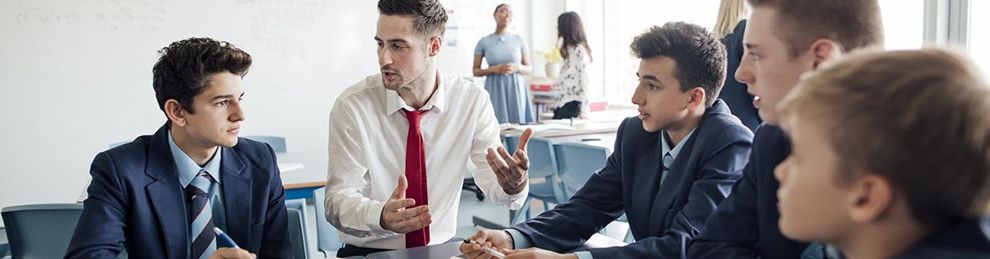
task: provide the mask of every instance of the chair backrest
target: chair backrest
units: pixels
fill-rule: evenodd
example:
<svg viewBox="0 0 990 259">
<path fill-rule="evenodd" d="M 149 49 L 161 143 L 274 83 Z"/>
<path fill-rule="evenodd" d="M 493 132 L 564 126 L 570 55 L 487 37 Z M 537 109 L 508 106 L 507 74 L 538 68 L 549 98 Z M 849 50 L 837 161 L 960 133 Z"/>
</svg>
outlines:
<svg viewBox="0 0 990 259">
<path fill-rule="evenodd" d="M 530 178 L 541 177 L 551 177 L 550 180 L 558 173 L 558 165 L 555 153 L 553 142 L 549 139 L 537 137 L 531 137 L 527 145 L 526 150 L 530 161 L 529 174 Z M 513 150 L 517 144 L 513 144 L 512 146 Z M 514 151 L 510 151 L 511 155 Z"/>
<path fill-rule="evenodd" d="M 287 151 L 285 138 L 280 136 L 274 136 L 259 135 L 255 136 L 245 136 L 245 138 L 257 141 L 266 143 L 270 145 L 276 153 L 284 153 Z"/>
<path fill-rule="evenodd" d="M 64 257 L 82 211 L 83 205 L 76 203 L 70 204 L 40 204 L 15 206 L 3 208 L 0 212 L 4 222 L 12 258 L 24 259 L 39 258 L 60 258 Z"/>
<path fill-rule="evenodd" d="M 579 143 L 561 143 L 554 145 L 555 153 L 559 170 L 558 176 L 561 180 L 563 188 L 563 197 L 558 197 L 559 200 L 565 201 L 584 185 L 593 174 L 605 166 L 606 161 L 608 154 L 608 150 L 603 147 Z"/>
<path fill-rule="evenodd" d="M 513 153 L 518 144 L 520 136 L 518 135 L 514 135 L 510 136 L 505 136 L 503 139 L 503 144 L 506 149 L 510 154 Z"/>
<path fill-rule="evenodd" d="M 6 236 L 6 231 L 4 227 L 0 227 L 0 258 L 4 258 L 8 255 L 9 247 L 8 242 Z"/>
<path fill-rule="evenodd" d="M 305 222 L 303 216 L 303 212 L 295 208 L 287 208 L 288 222 L 288 237 L 292 247 L 293 258 L 298 259 L 308 259 L 308 251 L 306 248 L 306 239 Z"/>
<path fill-rule="evenodd" d="M 325 187 L 323 187 L 318 189 L 314 190 L 314 198 L 316 218 L 317 232 L 318 249 L 322 252 L 329 258 L 336 255 L 336 251 L 340 249 L 343 245 L 340 239 L 337 230 L 326 220 L 325 195 Z"/>
</svg>

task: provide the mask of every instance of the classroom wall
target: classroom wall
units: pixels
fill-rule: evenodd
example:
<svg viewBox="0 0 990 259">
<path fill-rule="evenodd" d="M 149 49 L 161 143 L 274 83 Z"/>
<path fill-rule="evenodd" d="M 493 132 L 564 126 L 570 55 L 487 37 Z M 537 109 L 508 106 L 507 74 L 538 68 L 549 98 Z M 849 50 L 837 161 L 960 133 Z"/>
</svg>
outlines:
<svg viewBox="0 0 990 259">
<path fill-rule="evenodd" d="M 174 40 L 205 36 L 228 41 L 252 54 L 255 63 L 244 80 L 246 121 L 240 135 L 280 135 L 286 137 L 289 152 L 326 152 L 329 110 L 338 94 L 353 83 L 378 71 L 373 37 L 378 13 L 373 1 L 313 0 L 0 0 L 0 110 L 0 147 L 0 207 L 32 203 L 73 202 L 89 181 L 88 170 L 93 157 L 113 143 L 132 140 L 135 136 L 153 133 L 166 120 L 156 104 L 151 83 L 151 69 L 158 56 L 156 51 Z M 469 77 L 474 46 L 480 36 L 495 31 L 491 13 L 499 1 L 441 0 L 459 16 L 456 30 L 448 29 L 448 43 L 456 36 L 456 43 L 445 46 L 437 62 L 444 72 Z M 563 0 L 545 1 L 516 0 L 507 2 L 514 5 L 516 14 L 515 32 L 534 45 L 549 46 L 555 32 L 555 23 L 533 26 L 534 21 L 556 16 L 563 8 Z M 305 166 L 326 168 L 324 164 Z"/>
</svg>

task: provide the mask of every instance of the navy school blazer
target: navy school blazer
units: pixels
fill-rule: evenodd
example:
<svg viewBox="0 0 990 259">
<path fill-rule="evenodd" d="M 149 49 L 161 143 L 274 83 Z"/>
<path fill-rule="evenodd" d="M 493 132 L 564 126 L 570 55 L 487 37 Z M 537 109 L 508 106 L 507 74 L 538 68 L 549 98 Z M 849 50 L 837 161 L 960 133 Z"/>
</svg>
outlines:
<svg viewBox="0 0 990 259">
<path fill-rule="evenodd" d="M 125 248 L 130 258 L 188 258 L 189 231 L 183 201 L 185 195 L 178 181 L 177 172 L 168 141 L 168 122 L 152 136 L 141 136 L 133 141 L 98 154 L 93 161 L 90 172 L 92 177 L 83 211 L 72 238 L 65 258 L 116 258 Z M 284 203 L 284 193 L 274 151 L 265 143 L 239 138 L 237 145 L 231 148 L 221 147 L 222 159 L 220 168 L 221 190 L 228 228 L 226 232 L 241 248 L 257 254 L 259 258 L 291 258 L 291 247 L 287 238 L 287 212 Z"/>
<path fill-rule="evenodd" d="M 580 247 L 588 238 L 625 212 L 633 235 L 637 241 L 625 247 L 597 248 L 588 250 L 595 258 L 640 258 L 655 257 L 674 258 L 681 257 L 687 242 L 702 231 L 706 218 L 729 193 L 730 187 L 739 177 L 748 157 L 753 133 L 731 114 L 725 102 L 718 99 L 705 113 L 692 136 L 682 141 L 683 148 L 672 164 L 666 180 L 661 184 L 661 132 L 646 132 L 639 117 L 626 118 L 619 128 L 613 152 L 607 160 L 605 167 L 596 172 L 570 200 L 528 221 L 513 227 L 520 232 L 535 246 L 558 252 L 564 252 Z"/>
<path fill-rule="evenodd" d="M 688 258 L 743 258 L 786 259 L 799 258 L 808 244 L 792 240 L 783 236 L 778 227 L 779 210 L 777 206 L 778 200 L 776 194 L 779 184 L 774 175 L 774 170 L 791 152 L 789 139 L 780 128 L 767 124 L 763 124 L 757 129 L 753 144 L 753 149 L 741 179 L 733 186 L 732 195 L 719 205 L 717 210 L 711 215 L 702 234 L 691 243 Z"/>
</svg>

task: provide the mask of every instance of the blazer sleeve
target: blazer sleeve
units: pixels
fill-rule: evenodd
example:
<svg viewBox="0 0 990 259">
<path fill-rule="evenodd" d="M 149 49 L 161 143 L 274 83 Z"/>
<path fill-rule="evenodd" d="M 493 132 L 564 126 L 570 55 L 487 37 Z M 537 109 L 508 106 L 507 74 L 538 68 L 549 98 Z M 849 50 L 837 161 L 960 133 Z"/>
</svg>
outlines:
<svg viewBox="0 0 990 259">
<path fill-rule="evenodd" d="M 595 258 L 643 258 L 660 256 L 662 258 L 687 258 L 685 252 L 690 241 L 701 233 L 704 228 L 706 219 L 729 194 L 729 189 L 738 180 L 749 155 L 752 138 L 752 132 L 740 126 L 729 126 L 713 132 L 719 132 L 721 136 L 698 136 L 718 140 L 706 148 L 714 151 L 705 150 L 705 154 L 713 154 L 706 157 L 700 168 L 699 176 L 692 182 L 688 195 L 688 199 L 684 206 L 668 213 L 674 215 L 672 226 L 661 236 L 652 236 L 623 247 L 598 248 L 589 250 Z"/>
<path fill-rule="evenodd" d="M 750 154 L 750 159 L 744 170 L 742 179 L 732 187 L 732 194 L 726 200 L 721 203 L 711 216 L 707 219 L 704 231 L 689 245 L 688 258 L 756 258 L 756 248 L 758 240 L 758 233 L 756 173 L 757 151 Z"/>
<path fill-rule="evenodd" d="M 126 194 L 117 175 L 116 168 L 112 157 L 104 151 L 96 156 L 91 166 L 90 172 L 92 180 L 87 190 L 89 196 L 84 202 L 84 207 L 77 225 L 70 242 L 65 258 L 116 258 L 124 249 L 125 235 L 124 231 L 125 223 Z"/>
<path fill-rule="evenodd" d="M 521 233 L 529 240 L 531 245 L 558 252 L 566 252 L 583 245 L 589 237 L 623 214 L 623 204 L 621 191 L 622 187 L 620 165 L 622 155 L 621 142 L 627 120 L 620 125 L 613 152 L 607 160 L 604 168 L 593 174 L 581 189 L 577 191 L 570 200 L 523 223 L 517 224 L 513 228 Z"/>
<path fill-rule="evenodd" d="M 292 258 L 292 248 L 287 237 L 288 221 L 287 210 L 285 204 L 285 193 L 281 179 L 280 172 L 277 165 L 277 159 L 274 151 L 267 143 L 265 146 L 271 158 L 272 163 L 267 167 L 271 168 L 271 177 L 269 181 L 268 196 L 266 203 L 265 228 L 262 234 L 262 244 L 258 254 L 259 258 Z"/>
</svg>

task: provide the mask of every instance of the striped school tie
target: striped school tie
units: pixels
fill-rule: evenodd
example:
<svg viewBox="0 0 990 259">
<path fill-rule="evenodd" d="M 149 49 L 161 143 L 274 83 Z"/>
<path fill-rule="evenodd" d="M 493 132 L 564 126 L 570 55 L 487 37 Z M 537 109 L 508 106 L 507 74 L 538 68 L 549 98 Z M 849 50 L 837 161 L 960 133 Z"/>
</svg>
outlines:
<svg viewBox="0 0 990 259">
<path fill-rule="evenodd" d="M 216 249 L 216 237 L 212 230 L 214 226 L 212 215 L 212 208 L 208 191 L 214 181 L 205 170 L 201 170 L 186 188 L 187 194 L 191 202 L 191 208 L 189 217 L 190 221 L 190 239 L 192 242 L 190 246 L 191 258 L 207 259 Z"/>
</svg>

